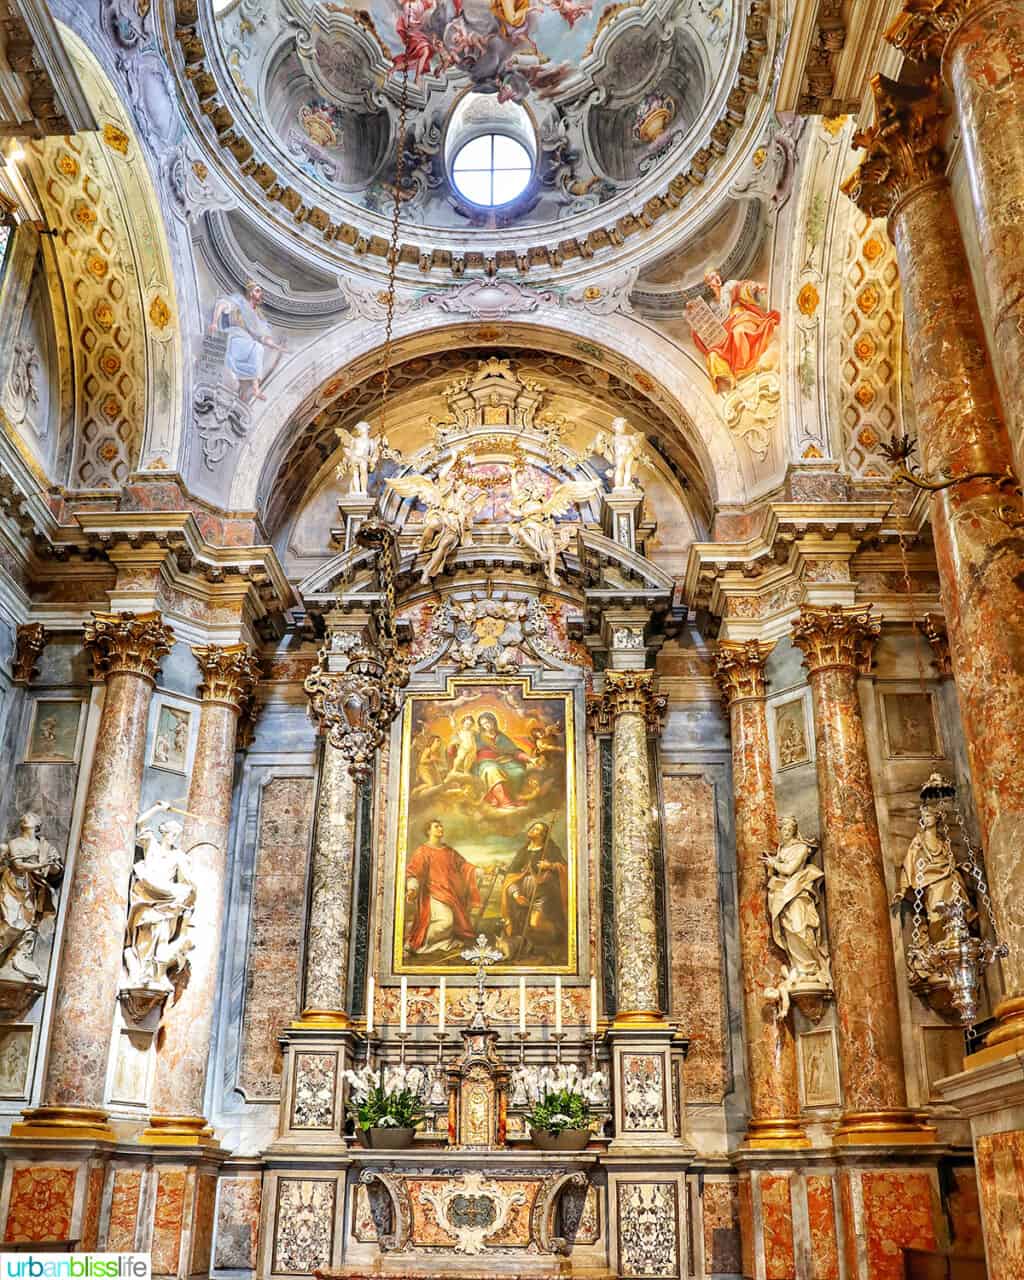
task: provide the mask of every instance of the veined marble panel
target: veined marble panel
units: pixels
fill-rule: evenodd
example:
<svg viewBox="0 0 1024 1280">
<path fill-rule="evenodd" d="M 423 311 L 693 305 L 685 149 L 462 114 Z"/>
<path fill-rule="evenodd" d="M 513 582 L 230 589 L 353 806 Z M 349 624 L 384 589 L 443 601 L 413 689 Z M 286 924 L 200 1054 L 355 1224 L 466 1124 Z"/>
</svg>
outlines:
<svg viewBox="0 0 1024 1280">
<path fill-rule="evenodd" d="M 238 1083 L 248 1100 L 274 1101 L 279 1097 L 282 1061 L 277 1039 L 281 1030 L 296 1015 L 299 996 L 301 939 L 304 926 L 305 885 L 315 788 L 311 778 L 281 777 L 271 779 L 264 787 L 261 798 L 245 986 L 245 1001 Z"/>
<path fill-rule="evenodd" d="M 937 1246 L 932 1181 L 928 1173 L 906 1170 L 896 1172 L 866 1171 L 861 1177 L 869 1280 L 902 1280 L 904 1273 L 902 1249 L 934 1250 Z"/>
<path fill-rule="evenodd" d="M 165 1170 L 159 1172 L 154 1213 L 154 1223 L 151 1250 L 153 1275 L 173 1275 L 177 1273 L 185 1208 L 187 1174 L 182 1170 Z"/>
<path fill-rule="evenodd" d="M 70 1238 L 73 1208 L 78 1169 L 72 1166 L 35 1165 L 16 1169 L 13 1173 L 4 1238 L 5 1243 L 24 1243 L 66 1240 Z"/>
<path fill-rule="evenodd" d="M 219 1181 L 214 1261 L 215 1269 L 252 1269 L 256 1267 L 262 1183 L 259 1175 L 245 1177 L 223 1177 Z"/>
<path fill-rule="evenodd" d="M 739 1212 L 739 1188 L 735 1179 L 717 1181 L 705 1180 L 702 1194 L 703 1222 L 704 1269 L 706 1275 L 738 1275 L 742 1270 Z"/>
<path fill-rule="evenodd" d="M 115 1171 L 106 1246 L 112 1252 L 128 1252 L 134 1250 L 143 1172 L 136 1168 L 122 1168 Z"/>
<path fill-rule="evenodd" d="M 1010 1131 L 977 1137 L 978 1179 L 982 1202 L 985 1206 L 988 1241 L 987 1255 L 991 1268 L 991 1280 L 1014 1280 L 1024 1274 L 1024 1216 L 1020 1212 L 1020 1189 L 1024 1184 L 1024 1131 Z"/>
</svg>

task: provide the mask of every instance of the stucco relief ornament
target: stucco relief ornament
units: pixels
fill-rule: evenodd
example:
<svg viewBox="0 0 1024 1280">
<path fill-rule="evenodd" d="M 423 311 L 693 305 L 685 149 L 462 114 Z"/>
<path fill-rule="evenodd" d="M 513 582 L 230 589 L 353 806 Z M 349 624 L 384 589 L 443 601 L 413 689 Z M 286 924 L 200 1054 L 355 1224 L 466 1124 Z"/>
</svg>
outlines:
<svg viewBox="0 0 1024 1280">
<path fill-rule="evenodd" d="M 644 450 L 645 438 L 641 433 L 630 431 L 628 421 L 623 417 L 616 417 L 611 424 L 611 433 L 600 432 L 595 438 L 592 447 L 594 453 L 610 462 L 613 468 L 613 491 L 638 490 L 634 473 L 639 467 L 651 467 L 651 462 Z"/>
<path fill-rule="evenodd" d="M 812 1021 L 818 1021 L 823 1014 L 825 1002 L 833 997 L 830 961 L 823 935 L 821 912 L 821 888 L 825 873 L 813 863 L 818 841 L 801 836 L 795 817 L 787 816 L 780 819 L 780 839 L 776 852 L 763 855 L 768 872 L 767 902 L 773 940 L 789 959 L 780 985 L 766 990 L 766 995 L 775 1005 L 776 1017 L 780 1020 L 786 1017 L 790 1004 L 794 1004 Z"/>
<path fill-rule="evenodd" d="M 420 498 L 427 506 L 418 551 L 428 557 L 421 573 L 421 585 L 428 585 L 440 574 L 448 557 L 460 547 L 472 545 L 471 529 L 477 515 L 486 503 L 488 495 L 470 481 L 459 477 L 457 470 L 453 465 L 436 482 L 423 474 L 412 474 L 387 480 L 386 484 L 402 498 Z"/>
<path fill-rule="evenodd" d="M 128 1018 L 138 1022 L 180 988 L 187 975 L 188 956 L 193 947 L 191 921 L 197 893 L 191 877 L 189 852 L 181 849 L 182 822 L 166 817 L 155 826 L 142 826 L 158 812 L 169 813 L 170 805 L 160 801 L 139 818 L 136 842 L 143 855 L 133 865 L 129 896 L 129 907 L 123 956 L 124 971 L 118 995 Z"/>
<path fill-rule="evenodd" d="M 437 628 L 451 635 L 451 644 L 446 655 L 462 669 L 481 668 L 501 674 L 507 674 L 518 670 L 522 664 L 530 638 L 542 634 L 545 624 L 544 614 L 536 598 L 512 600 L 487 596 L 465 599 L 449 598 L 445 603 L 442 617 L 436 620 Z"/>
<path fill-rule="evenodd" d="M 18 833 L 0 846 L 0 1010 L 20 1015 L 43 989 L 43 976 L 35 959 L 35 952 L 41 924 L 56 914 L 55 891 L 60 882 L 64 868 L 63 860 L 53 845 L 39 835 L 44 820 L 33 812 L 26 812 L 20 820 Z"/>
<path fill-rule="evenodd" d="M 557 569 L 558 556 L 571 542 L 579 526 L 573 523 L 558 523 L 557 517 L 565 514 L 573 505 L 593 497 L 601 487 L 600 481 L 568 481 L 557 486 L 549 497 L 541 485 L 527 478 L 524 472 L 517 468 L 511 472 L 509 534 L 513 540 L 535 556 L 543 565 L 549 585 L 557 589 L 560 584 Z"/>
</svg>

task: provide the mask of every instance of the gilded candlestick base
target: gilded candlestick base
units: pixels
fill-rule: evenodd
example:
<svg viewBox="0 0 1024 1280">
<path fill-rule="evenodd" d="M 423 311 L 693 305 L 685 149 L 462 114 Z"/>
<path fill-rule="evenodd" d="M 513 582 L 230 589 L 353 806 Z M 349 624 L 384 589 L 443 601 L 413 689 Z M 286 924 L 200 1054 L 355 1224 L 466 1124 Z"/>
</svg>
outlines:
<svg viewBox="0 0 1024 1280">
<path fill-rule="evenodd" d="M 902 1145 L 934 1143 L 937 1139 L 936 1129 L 919 1114 L 908 1109 L 891 1109 L 867 1112 L 851 1112 L 844 1115 L 833 1137 L 833 1144 L 837 1146 L 878 1145 Z"/>
<path fill-rule="evenodd" d="M 108 1112 L 100 1108 L 73 1106 L 45 1105 L 23 1111 L 24 1120 L 12 1125 L 11 1136 L 15 1138 L 27 1138 L 89 1139 L 103 1141 L 116 1141 L 116 1136 L 109 1124 Z"/>
</svg>

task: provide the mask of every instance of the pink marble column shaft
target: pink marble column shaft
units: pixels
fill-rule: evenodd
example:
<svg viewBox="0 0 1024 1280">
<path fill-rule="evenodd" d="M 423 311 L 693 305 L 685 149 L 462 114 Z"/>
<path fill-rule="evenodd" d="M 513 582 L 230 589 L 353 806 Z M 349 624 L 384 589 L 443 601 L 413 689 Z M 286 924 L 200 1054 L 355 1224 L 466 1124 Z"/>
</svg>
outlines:
<svg viewBox="0 0 1024 1280">
<path fill-rule="evenodd" d="M 122 951 L 143 771 L 148 712 L 159 660 L 170 650 L 174 635 L 157 613 L 95 614 L 85 629 L 85 645 L 91 652 L 97 673 L 105 676 L 106 689 L 71 882 L 66 889 L 67 909 L 42 1108 L 85 1108 L 102 1113 L 104 1090 L 122 962 Z"/>
<path fill-rule="evenodd" d="M 157 1142 L 162 1135 L 179 1139 L 190 1134 L 198 1139 L 209 1136 L 203 1117 L 205 1084 L 210 1053 L 223 925 L 227 846 L 231 815 L 236 742 L 239 714 L 250 706 L 259 671 L 258 664 L 245 644 L 229 646 L 200 646 L 193 649 L 204 678 L 197 740 L 188 795 L 183 847 L 190 850 L 190 873 L 197 892 L 190 930 L 195 946 L 189 956 L 189 976 L 178 1001 L 165 1007 L 160 1034 L 148 1140 Z"/>
<path fill-rule="evenodd" d="M 772 943 L 766 896 L 765 854 L 776 847 L 778 839 L 776 809 L 766 715 L 764 663 L 772 646 L 755 641 L 740 644 L 722 643 L 716 656 L 716 675 L 730 711 L 741 959 L 750 1105 L 747 1146 L 807 1146 L 807 1139 L 800 1117 L 795 1046 L 789 1019 L 777 1019 L 765 991 L 782 983 L 781 957 Z"/>
</svg>

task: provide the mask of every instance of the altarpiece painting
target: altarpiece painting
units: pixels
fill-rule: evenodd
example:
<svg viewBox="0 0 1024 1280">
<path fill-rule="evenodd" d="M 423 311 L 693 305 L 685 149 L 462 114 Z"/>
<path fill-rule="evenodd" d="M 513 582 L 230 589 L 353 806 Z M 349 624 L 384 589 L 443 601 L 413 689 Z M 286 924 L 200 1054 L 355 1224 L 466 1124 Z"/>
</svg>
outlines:
<svg viewBox="0 0 1024 1280">
<path fill-rule="evenodd" d="M 576 790 L 573 694 L 569 692 L 533 692 L 522 678 L 452 678 L 445 693 L 410 693 L 404 708 L 397 835 L 394 969 L 400 973 L 471 972 L 459 953 L 482 932 L 505 957 L 495 972 L 575 973 L 577 965 L 577 900 Z"/>
</svg>

